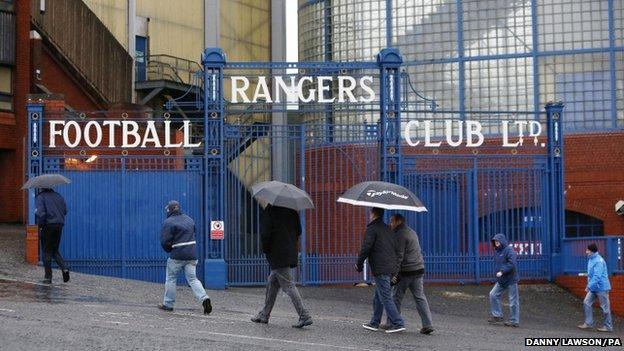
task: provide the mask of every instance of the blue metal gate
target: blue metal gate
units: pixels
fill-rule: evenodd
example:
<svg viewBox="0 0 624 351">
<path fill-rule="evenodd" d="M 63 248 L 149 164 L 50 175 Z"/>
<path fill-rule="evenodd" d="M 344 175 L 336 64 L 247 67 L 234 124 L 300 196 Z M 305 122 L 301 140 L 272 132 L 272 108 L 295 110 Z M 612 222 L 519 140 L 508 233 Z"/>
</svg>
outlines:
<svg viewBox="0 0 624 351">
<path fill-rule="evenodd" d="M 317 207 L 301 213 L 303 233 L 297 279 L 304 284 L 351 283 L 364 278 L 353 269 L 367 220 L 366 209 L 336 203 L 337 196 L 353 185 L 364 180 L 383 180 L 405 185 L 422 198 L 429 211 L 421 214 L 407 213 L 408 223 L 419 233 L 431 281 L 476 282 L 492 279 L 490 236 L 500 231 L 507 235 L 519 254 L 523 278 L 550 279 L 559 271 L 560 238 L 563 231 L 562 105 L 549 104 L 544 113 L 519 114 L 522 121 L 538 120 L 548 132 L 539 145 L 506 149 L 493 146 L 492 141 L 500 140 L 500 132 L 492 125 L 511 116 L 478 116 L 488 124 L 485 145 L 480 149 L 408 147 L 403 138 L 408 120 L 445 119 L 464 120 L 464 113 L 426 109 L 401 101 L 406 93 L 400 56 L 395 49 L 382 50 L 376 62 L 227 63 L 221 49 L 207 49 L 202 56 L 204 89 L 203 100 L 194 106 L 203 109 L 203 118 L 189 118 L 195 141 L 201 144 L 193 149 L 171 148 L 101 149 L 85 148 L 83 144 L 71 150 L 43 146 L 49 132 L 44 122 L 51 119 L 72 120 L 83 126 L 93 120 L 113 118 L 142 122 L 153 121 L 161 130 L 168 122 L 180 127 L 183 117 L 167 112 L 152 112 L 148 116 L 131 113 L 44 113 L 42 104 L 29 104 L 29 176 L 56 171 L 71 177 L 73 184 L 60 189 L 71 208 L 62 248 L 74 270 L 93 273 L 163 282 L 165 258 L 158 241 L 166 201 L 177 198 L 196 221 L 200 255 L 200 276 L 208 288 L 263 284 L 268 270 L 259 242 L 259 206 L 250 195 L 251 184 L 270 179 L 288 181 L 310 192 Z M 319 77 L 335 76 L 372 77 L 376 99 L 367 102 L 301 103 L 293 105 L 262 100 L 233 103 L 225 79 L 234 76 L 246 76 L 257 86 L 260 76 L 272 77 L 277 75 Z M 225 221 L 225 240 L 210 237 L 210 221 Z M 330 89 L 319 94 L 330 101 L 336 90 Z M 315 87 L 303 86 L 307 93 Z M 433 133 L 436 140 L 443 136 Z"/>
</svg>

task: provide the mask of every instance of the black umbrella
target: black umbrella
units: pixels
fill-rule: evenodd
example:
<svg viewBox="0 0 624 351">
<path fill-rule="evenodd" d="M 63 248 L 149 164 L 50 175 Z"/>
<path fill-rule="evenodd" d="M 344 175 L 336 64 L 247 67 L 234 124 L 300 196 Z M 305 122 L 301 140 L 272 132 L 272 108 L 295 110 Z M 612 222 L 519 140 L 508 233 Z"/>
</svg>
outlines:
<svg viewBox="0 0 624 351">
<path fill-rule="evenodd" d="M 392 183 L 376 181 L 366 181 L 358 184 L 349 189 L 342 195 L 338 198 L 338 202 L 346 203 L 359 206 L 375 207 L 393 210 L 404 210 L 422 212 L 427 210 L 415 194 L 406 188 Z"/>
</svg>

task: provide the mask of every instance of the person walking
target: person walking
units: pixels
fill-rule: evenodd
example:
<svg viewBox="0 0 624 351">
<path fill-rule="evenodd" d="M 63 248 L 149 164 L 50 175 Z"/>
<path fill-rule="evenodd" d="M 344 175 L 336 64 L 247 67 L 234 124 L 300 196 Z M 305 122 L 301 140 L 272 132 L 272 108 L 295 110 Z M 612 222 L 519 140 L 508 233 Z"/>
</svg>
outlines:
<svg viewBox="0 0 624 351">
<path fill-rule="evenodd" d="M 176 285 L 178 273 L 183 270 L 187 281 L 197 299 L 202 305 L 204 314 L 210 314 L 212 310 L 211 301 L 200 281 L 196 277 L 197 254 L 196 251 L 195 224 L 192 218 L 182 213 L 179 201 L 171 200 L 165 208 L 167 217 L 163 223 L 161 235 L 161 246 L 170 256 L 167 260 L 165 290 L 163 303 L 158 306 L 161 310 L 172 311 L 176 300 Z"/>
<path fill-rule="evenodd" d="M 598 252 L 597 244 L 592 243 L 587 246 L 586 253 L 588 257 L 587 271 L 588 283 L 586 289 L 587 294 L 583 302 L 585 319 L 584 323 L 577 327 L 581 329 L 588 329 L 593 328 L 593 310 L 592 306 L 594 301 L 598 299 L 604 315 L 604 321 L 603 326 L 595 330 L 602 332 L 613 332 L 613 327 L 610 307 L 609 292 L 611 289 L 606 262 Z"/>
<path fill-rule="evenodd" d="M 280 288 L 289 296 L 299 316 L 299 321 L 291 327 L 300 328 L 311 325 L 313 321 L 308 311 L 304 306 L 301 296 L 291 276 L 291 268 L 295 268 L 298 264 L 299 240 L 302 230 L 298 212 L 292 209 L 268 204 L 263 213 L 261 221 L 261 241 L 262 249 L 270 266 L 271 271 L 267 281 L 264 306 L 260 312 L 250 320 L 253 322 L 266 324 L 268 322 Z"/>
<path fill-rule="evenodd" d="M 59 251 L 62 233 L 65 222 L 65 217 L 67 214 L 67 209 L 65 201 L 60 194 L 51 189 L 43 189 L 35 196 L 35 220 L 40 230 L 40 240 L 43 254 L 44 272 L 43 284 L 51 284 L 52 280 L 52 273 L 51 262 L 53 258 L 61 270 L 64 282 L 69 282 L 70 278 L 69 271 L 62 256 Z"/>
<path fill-rule="evenodd" d="M 401 313 L 401 304 L 408 288 L 412 294 L 422 323 L 422 327 L 420 333 L 430 335 L 434 330 L 432 325 L 430 308 L 424 292 L 423 284 L 425 269 L 424 261 L 417 234 L 411 228 L 406 225 L 404 216 L 400 214 L 395 214 L 390 217 L 390 227 L 394 233 L 398 248 L 398 259 L 401 263 L 396 285 L 393 288 L 393 298 L 398 312 Z M 381 325 L 383 329 L 387 329 L 391 325 L 389 319 L 385 325 Z"/>
<path fill-rule="evenodd" d="M 519 277 L 517 267 L 516 252 L 508 243 L 507 239 L 504 234 L 498 233 L 492 239 L 492 243 L 495 249 L 494 256 L 496 275 L 497 281 L 489 295 L 491 311 L 492 316 L 487 321 L 492 324 L 503 322 L 503 314 L 501 304 L 501 297 L 504 292 L 508 290 L 510 309 L 511 314 L 509 320 L 502 323 L 506 326 L 513 327 L 518 327 L 520 314 L 518 286 Z"/>
<path fill-rule="evenodd" d="M 390 229 L 383 221 L 384 210 L 380 208 L 372 208 L 369 215 L 370 221 L 366 229 L 364 241 L 363 241 L 356 266 L 357 271 L 361 272 L 364 267 L 365 260 L 368 259 L 376 284 L 375 293 L 373 301 L 373 314 L 369 323 L 362 325 L 365 329 L 373 331 L 379 330 L 382 315 L 384 310 L 386 311 L 390 325 L 385 331 L 387 333 L 393 333 L 405 331 L 404 321 L 399 312 L 392 297 L 391 286 L 391 282 L 394 276 L 398 273 L 399 269 L 398 251 L 394 235 Z"/>
</svg>

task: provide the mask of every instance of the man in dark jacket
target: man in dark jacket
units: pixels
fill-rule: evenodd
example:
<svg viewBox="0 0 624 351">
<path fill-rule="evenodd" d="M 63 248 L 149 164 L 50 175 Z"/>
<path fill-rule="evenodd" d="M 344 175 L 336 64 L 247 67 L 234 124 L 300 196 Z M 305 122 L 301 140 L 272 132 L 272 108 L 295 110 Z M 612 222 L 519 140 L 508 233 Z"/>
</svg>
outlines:
<svg viewBox="0 0 624 351">
<path fill-rule="evenodd" d="M 495 249 L 494 255 L 495 267 L 497 282 L 490 293 L 491 316 L 488 322 L 493 324 L 503 322 L 503 314 L 501 306 L 501 296 L 507 289 L 509 296 L 510 311 L 511 313 L 509 321 L 504 322 L 504 326 L 518 327 L 520 314 L 519 307 L 518 283 L 519 279 L 516 258 L 516 252 L 509 244 L 504 234 L 498 233 L 492 239 L 492 243 Z"/>
<path fill-rule="evenodd" d="M 398 249 L 393 233 L 390 229 L 383 221 L 384 210 L 380 208 L 372 208 L 370 212 L 370 221 L 367 227 L 356 266 L 357 271 L 362 272 L 366 258 L 367 258 L 376 282 L 375 293 L 373 303 L 373 315 L 370 322 L 362 326 L 367 330 L 378 331 L 383 313 L 385 309 L 391 326 L 386 329 L 386 333 L 390 333 L 401 332 L 405 330 L 404 321 L 399 312 L 392 297 L 391 286 L 392 277 L 397 274 L 399 270 Z"/>
<path fill-rule="evenodd" d="M 40 238 L 43 255 L 43 259 L 45 274 L 43 283 L 51 285 L 52 277 L 51 261 L 53 257 L 63 274 L 63 281 L 67 283 L 70 279 L 69 271 L 59 251 L 59 247 L 61 239 L 63 227 L 65 222 L 65 217 L 67 213 L 66 204 L 62 196 L 51 189 L 44 189 L 35 196 L 35 219 L 40 231 Z"/>
<path fill-rule="evenodd" d="M 165 208 L 167 216 L 162 226 L 161 239 L 161 245 L 165 252 L 169 253 L 169 257 L 167 261 L 164 301 L 159 306 L 160 309 L 172 312 L 176 297 L 176 287 L 177 277 L 180 271 L 184 270 L 186 279 L 194 294 L 198 301 L 202 303 L 204 314 L 209 314 L 212 310 L 211 301 L 201 283 L 196 277 L 197 253 L 196 255 L 195 223 L 190 217 L 182 213 L 180 205 L 177 201 L 171 200 Z"/>
<path fill-rule="evenodd" d="M 417 234 L 405 224 L 404 216 L 400 214 L 393 214 L 390 219 L 390 227 L 394 231 L 398 249 L 398 258 L 401 263 L 398 281 L 393 290 L 394 302 L 400 314 L 403 297 L 407 289 L 410 290 L 414 298 L 418 312 L 422 322 L 422 327 L 420 331 L 423 334 L 431 334 L 434 330 L 432 326 L 431 314 L 427 299 L 424 293 L 423 280 L 425 269 L 424 261 L 419 243 Z"/>
<path fill-rule="evenodd" d="M 299 321 L 292 326 L 300 329 L 313 323 L 311 316 L 305 308 L 301 297 L 291 276 L 291 268 L 298 267 L 299 237 L 302 231 L 298 212 L 292 209 L 276 206 L 266 205 L 261 222 L 261 244 L 271 270 L 266 287 L 266 293 L 265 304 L 262 310 L 250 320 L 256 323 L 268 323 L 280 287 L 289 296 L 299 316 Z"/>
</svg>

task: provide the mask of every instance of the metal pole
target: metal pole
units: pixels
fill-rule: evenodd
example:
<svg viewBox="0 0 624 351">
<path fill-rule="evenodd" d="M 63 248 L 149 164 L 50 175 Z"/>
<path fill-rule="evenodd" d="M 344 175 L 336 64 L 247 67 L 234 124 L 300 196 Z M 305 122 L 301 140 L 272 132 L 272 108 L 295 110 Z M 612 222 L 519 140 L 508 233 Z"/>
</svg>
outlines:
<svg viewBox="0 0 624 351">
<path fill-rule="evenodd" d="M 36 103 L 28 103 L 27 107 L 29 123 L 28 129 L 29 135 L 27 161 L 28 159 L 27 170 L 29 179 L 41 174 L 43 166 L 42 130 L 44 114 L 44 106 L 42 102 Z M 28 189 L 28 225 L 35 225 L 35 218 L 34 214 L 36 189 Z"/>
<path fill-rule="evenodd" d="M 301 284 L 304 285 L 308 282 L 306 248 L 307 243 L 306 236 L 306 228 L 305 209 L 301 218 L 301 227 L 302 229 L 300 246 L 301 262 L 301 270 L 302 274 L 301 279 Z M 301 123 L 300 128 L 299 142 L 300 144 L 300 166 L 299 164 L 300 172 L 300 188 L 305 191 L 305 125 Z"/>
<path fill-rule="evenodd" d="M 225 230 L 225 240 L 211 240 L 210 236 L 210 220 L 223 220 L 225 213 L 225 163 L 223 157 L 224 133 L 223 135 L 225 110 L 223 91 L 223 71 L 226 61 L 224 52 L 219 48 L 206 48 L 202 56 L 202 62 L 204 70 L 204 233 L 207 242 L 209 242 L 204 262 L 204 283 L 206 287 L 216 289 L 225 289 L 227 285 L 227 271 L 224 256 L 224 241 L 228 239 L 229 228 L 228 223 L 224 223 Z"/>
</svg>

